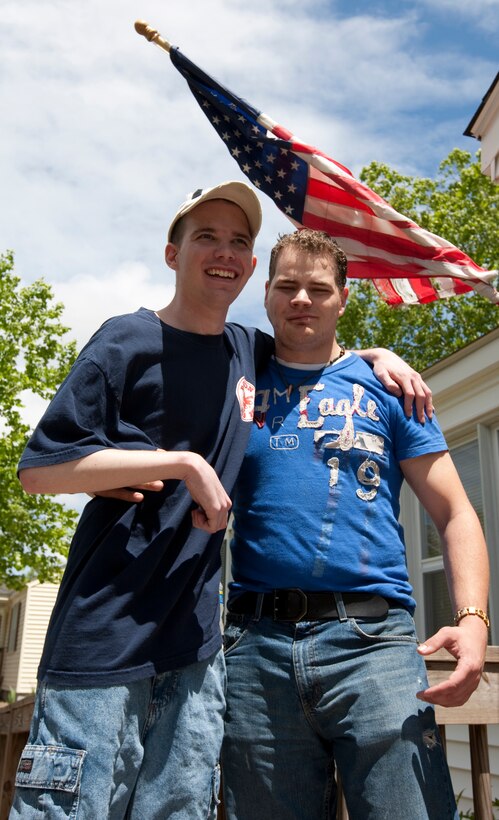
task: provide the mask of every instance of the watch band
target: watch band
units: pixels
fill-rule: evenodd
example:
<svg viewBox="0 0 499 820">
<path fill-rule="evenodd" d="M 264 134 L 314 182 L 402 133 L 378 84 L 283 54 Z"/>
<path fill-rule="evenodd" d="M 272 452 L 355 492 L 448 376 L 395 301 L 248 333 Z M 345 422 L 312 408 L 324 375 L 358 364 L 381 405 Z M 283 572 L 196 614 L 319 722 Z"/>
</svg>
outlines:
<svg viewBox="0 0 499 820">
<path fill-rule="evenodd" d="M 469 615 L 477 616 L 483 620 L 487 628 L 491 627 L 490 626 L 490 621 L 488 616 L 486 612 L 480 608 L 473 606 L 467 606 L 459 609 L 456 613 L 454 619 L 454 624 L 457 626 L 461 619 Z"/>
</svg>

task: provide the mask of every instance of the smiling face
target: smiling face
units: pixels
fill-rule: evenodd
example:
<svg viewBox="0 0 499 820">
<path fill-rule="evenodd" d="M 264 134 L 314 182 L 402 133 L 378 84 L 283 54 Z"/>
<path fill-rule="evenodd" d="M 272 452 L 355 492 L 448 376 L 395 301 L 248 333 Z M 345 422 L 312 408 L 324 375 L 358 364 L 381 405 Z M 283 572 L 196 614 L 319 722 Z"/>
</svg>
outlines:
<svg viewBox="0 0 499 820">
<path fill-rule="evenodd" d="M 256 262 L 253 256 L 253 241 L 246 216 L 239 206 L 226 200 L 211 200 L 202 203 L 183 218 L 177 241 L 167 245 L 165 253 L 167 264 L 176 271 L 177 287 L 176 299 L 192 309 L 227 309 L 241 291 L 253 272 Z"/>
<path fill-rule="evenodd" d="M 265 308 L 275 333 L 277 356 L 291 362 L 312 363 L 323 363 L 335 357 L 340 350 L 336 340 L 336 326 L 338 318 L 343 314 L 349 289 L 338 287 L 336 280 L 336 268 L 332 258 L 287 246 L 280 251 L 272 280 L 266 284 Z"/>
</svg>

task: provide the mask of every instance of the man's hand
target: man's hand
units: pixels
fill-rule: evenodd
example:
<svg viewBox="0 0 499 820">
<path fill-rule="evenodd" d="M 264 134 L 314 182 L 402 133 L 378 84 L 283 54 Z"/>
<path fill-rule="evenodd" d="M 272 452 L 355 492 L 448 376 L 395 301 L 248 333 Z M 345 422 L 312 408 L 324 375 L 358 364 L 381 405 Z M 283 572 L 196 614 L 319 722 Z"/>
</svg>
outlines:
<svg viewBox="0 0 499 820">
<path fill-rule="evenodd" d="M 433 414 L 432 392 L 419 374 L 400 357 L 388 349 L 382 348 L 373 348 L 367 350 L 355 351 L 359 356 L 373 365 L 373 372 L 380 382 L 393 394 L 397 396 L 404 396 L 404 411 L 409 418 L 412 414 L 413 406 L 415 401 L 417 417 L 422 424 L 425 420 L 425 411 L 429 419 Z"/>
<path fill-rule="evenodd" d="M 178 477 L 184 480 L 194 502 L 200 506 L 192 512 L 193 526 L 211 533 L 227 528 L 228 517 L 232 503 L 213 468 L 200 455 L 193 453 L 184 453 L 184 462 Z M 163 487 L 163 481 L 157 480 L 129 487 L 125 487 L 96 492 L 91 495 L 110 498 L 136 503 L 140 503 L 144 498 L 143 491 L 160 492 Z"/>
<path fill-rule="evenodd" d="M 200 456 L 194 453 L 190 453 L 189 465 L 184 479 L 186 486 L 195 502 L 200 506 L 192 512 L 193 526 L 204 530 L 208 532 L 213 533 L 226 528 L 232 503 L 213 468 Z"/>
<path fill-rule="evenodd" d="M 96 492 L 91 494 L 94 498 L 96 496 L 115 499 L 135 503 L 141 503 L 144 499 L 144 491 L 158 492 L 162 490 L 164 485 L 163 481 L 159 480 L 158 480 L 130 487 L 119 488 L 105 491 Z"/>
<path fill-rule="evenodd" d="M 466 616 L 457 627 L 444 627 L 417 648 L 420 653 L 426 657 L 441 648 L 447 649 L 457 660 L 456 667 L 447 680 L 418 693 L 417 697 L 421 700 L 434 704 L 446 707 L 461 706 L 466 702 L 477 687 L 482 673 L 487 643 L 487 629 L 484 623 L 478 618 L 474 616 Z"/>
</svg>

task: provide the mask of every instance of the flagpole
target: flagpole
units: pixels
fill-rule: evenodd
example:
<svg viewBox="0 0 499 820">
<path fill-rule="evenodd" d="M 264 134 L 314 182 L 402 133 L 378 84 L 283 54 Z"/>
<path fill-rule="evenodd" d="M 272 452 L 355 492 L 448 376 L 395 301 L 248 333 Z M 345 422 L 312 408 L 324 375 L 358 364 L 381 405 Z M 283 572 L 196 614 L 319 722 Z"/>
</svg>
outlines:
<svg viewBox="0 0 499 820">
<path fill-rule="evenodd" d="M 165 51 L 170 53 L 171 44 L 160 35 L 158 31 L 154 29 L 147 23 L 141 20 L 137 20 L 134 25 L 136 32 L 145 37 L 148 41 L 152 42 Z"/>
</svg>

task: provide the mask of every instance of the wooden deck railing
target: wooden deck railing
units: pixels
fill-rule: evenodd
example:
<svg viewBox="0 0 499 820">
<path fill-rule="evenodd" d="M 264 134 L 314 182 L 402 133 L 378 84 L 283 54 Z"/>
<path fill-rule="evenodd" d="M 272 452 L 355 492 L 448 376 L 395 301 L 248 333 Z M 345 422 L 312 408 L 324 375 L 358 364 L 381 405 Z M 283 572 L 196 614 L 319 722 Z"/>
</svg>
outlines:
<svg viewBox="0 0 499 820">
<path fill-rule="evenodd" d="M 479 686 L 464 706 L 450 708 L 436 707 L 436 718 L 440 728 L 444 745 L 446 725 L 467 724 L 469 729 L 472 785 L 475 820 L 493 820 L 490 769 L 487 730 L 487 724 L 499 724 L 499 647 L 495 646 L 487 649 L 484 671 Z M 433 655 L 431 659 L 427 658 L 427 666 L 430 682 L 434 684 L 446 679 L 455 665 L 455 661 L 444 649 Z"/>
<path fill-rule="evenodd" d="M 487 724 L 499 724 L 499 647 L 488 647 L 483 676 L 478 688 L 464 706 L 446 709 L 437 706 L 436 715 L 444 745 L 446 725 L 463 724 L 469 727 L 472 784 L 475 820 L 493 820 L 489 757 L 487 733 Z M 13 795 L 15 775 L 18 761 L 27 738 L 35 697 L 29 696 L 13 704 L 0 708 L 0 820 L 7 820 Z M 432 685 L 448 677 L 455 663 L 454 659 L 444 649 L 427 659 L 428 676 Z M 340 798 L 336 820 L 349 820 L 344 800 Z M 218 817 L 224 818 L 222 806 Z"/>
<path fill-rule="evenodd" d="M 27 739 L 34 705 L 34 694 L 7 706 L 0 708 L 0 820 L 7 820 L 13 797 L 15 776 L 18 762 Z"/>
</svg>

